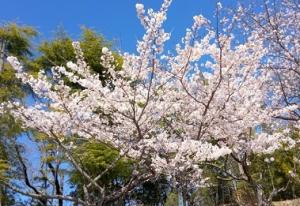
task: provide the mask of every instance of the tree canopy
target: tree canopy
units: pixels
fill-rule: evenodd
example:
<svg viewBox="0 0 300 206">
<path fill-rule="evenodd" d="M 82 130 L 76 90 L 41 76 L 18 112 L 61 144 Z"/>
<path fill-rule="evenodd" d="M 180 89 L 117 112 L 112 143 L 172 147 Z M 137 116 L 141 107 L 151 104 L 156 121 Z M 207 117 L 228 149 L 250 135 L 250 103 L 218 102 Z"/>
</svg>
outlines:
<svg viewBox="0 0 300 206">
<path fill-rule="evenodd" d="M 39 47 L 39 55 L 30 58 L 30 38 L 36 34 L 35 30 L 10 25 L 20 36 L 9 43 L 6 36 L 2 42 L 2 62 L 3 68 L 0 74 L 0 83 L 5 89 L 0 93 L 1 135 L 2 139 L 0 168 L 2 188 L 27 196 L 33 205 L 62 205 L 66 202 L 85 206 L 134 205 L 173 205 L 177 203 L 186 206 L 191 205 L 250 204 L 262 206 L 272 205 L 272 201 L 298 197 L 299 179 L 299 110 L 299 58 L 300 44 L 297 38 L 300 33 L 299 8 L 297 2 L 290 0 L 283 0 L 275 4 L 263 2 L 263 9 L 258 11 L 238 5 L 236 10 L 228 12 L 218 2 L 214 23 L 201 15 L 194 16 L 192 25 L 188 28 L 180 43 L 176 44 L 174 50 L 165 51 L 165 43 L 172 37 L 163 27 L 171 0 L 164 0 L 162 6 L 156 12 L 152 9 L 146 10 L 143 4 L 136 4 L 137 15 L 146 32 L 137 43 L 137 53 L 117 52 L 108 40 L 91 29 L 83 28 L 81 38 L 74 40 L 61 30 L 53 40 L 43 42 Z M 26 157 L 26 145 L 18 140 L 18 134 L 25 135 L 34 144 L 39 152 L 38 172 L 30 173 L 32 168 Z M 29 103 L 23 101 L 25 96 L 34 100 Z M 18 164 L 7 164 L 13 158 Z M 14 137 L 12 142 L 6 142 L 10 136 Z M 5 174 L 15 174 L 7 179 Z M 15 32 L 6 32 L 15 37 Z M 13 153 L 7 148 L 13 148 Z M 14 50 L 19 46 L 19 51 Z"/>
</svg>

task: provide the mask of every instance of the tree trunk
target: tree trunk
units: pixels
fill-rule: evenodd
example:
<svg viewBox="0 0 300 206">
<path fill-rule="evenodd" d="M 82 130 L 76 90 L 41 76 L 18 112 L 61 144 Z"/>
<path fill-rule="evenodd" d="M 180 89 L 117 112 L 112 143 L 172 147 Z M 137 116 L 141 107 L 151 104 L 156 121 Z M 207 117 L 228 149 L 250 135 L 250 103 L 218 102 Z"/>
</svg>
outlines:
<svg viewBox="0 0 300 206">
<path fill-rule="evenodd" d="M 4 40 L 1 40 L 0 43 L 0 73 L 3 69 L 4 65 L 5 49 L 5 44 Z"/>
<path fill-rule="evenodd" d="M 271 202 L 267 200 L 261 185 L 256 185 L 255 188 L 256 195 L 257 201 L 258 206 L 270 206 L 272 205 Z"/>
<path fill-rule="evenodd" d="M 262 186 L 255 181 L 252 177 L 249 170 L 249 167 L 246 160 L 247 160 L 247 156 L 246 153 L 243 159 L 240 159 L 238 158 L 232 154 L 231 156 L 237 161 L 241 175 L 245 177 L 245 181 L 253 188 L 254 193 L 256 197 L 256 201 L 258 206 L 269 206 L 271 205 L 271 201 L 268 201 L 264 193 Z"/>
<path fill-rule="evenodd" d="M 188 195 L 187 194 L 186 190 L 185 190 L 181 188 L 178 190 L 178 206 L 189 206 L 190 200 Z"/>
<path fill-rule="evenodd" d="M 184 206 L 184 204 L 182 192 L 180 189 L 178 192 L 178 206 Z"/>
</svg>

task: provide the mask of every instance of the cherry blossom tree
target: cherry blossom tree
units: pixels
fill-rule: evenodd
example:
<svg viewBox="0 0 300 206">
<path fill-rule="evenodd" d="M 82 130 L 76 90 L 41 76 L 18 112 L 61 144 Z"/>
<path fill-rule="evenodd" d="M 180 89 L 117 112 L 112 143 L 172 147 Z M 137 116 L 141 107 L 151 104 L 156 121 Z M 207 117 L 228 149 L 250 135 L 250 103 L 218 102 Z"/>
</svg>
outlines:
<svg viewBox="0 0 300 206">
<path fill-rule="evenodd" d="M 215 29 L 212 23 L 201 15 L 195 16 L 192 26 L 188 28 L 181 42 L 176 45 L 174 51 L 164 51 L 164 44 L 171 36 L 163 28 L 163 24 L 166 19 L 171 0 L 164 0 L 160 10 L 145 10 L 142 4 L 136 4 L 137 14 L 145 31 L 143 38 L 137 42 L 137 50 L 136 54 L 122 53 L 123 62 L 121 71 L 115 71 L 114 57 L 108 48 L 103 48 L 101 57 L 102 63 L 112 77 L 113 88 L 103 86 L 99 76 L 91 71 L 86 63 L 78 42 L 73 43 L 77 61 L 67 63 L 67 67 L 57 66 L 52 68 L 51 74 L 40 72 L 37 78 L 26 73 L 21 63 L 14 57 L 7 58 L 17 72 L 17 76 L 24 84 L 28 84 L 43 101 L 29 106 L 24 106 L 16 102 L 11 102 L 1 107 L 9 107 L 13 115 L 22 121 L 25 127 L 33 128 L 49 136 L 63 151 L 72 164 L 89 183 L 85 187 L 86 198 L 82 200 L 72 197 L 55 195 L 44 197 L 68 200 L 85 205 L 102 205 L 127 193 L 142 182 L 153 179 L 162 174 L 167 176 L 172 184 L 180 191 L 194 189 L 208 184 L 207 179 L 202 173 L 201 165 L 227 155 L 231 156 L 239 165 L 241 170 L 240 179 L 249 183 L 254 189 L 257 195 L 259 205 L 263 205 L 263 195 L 260 187 L 252 178 L 248 170 L 248 155 L 255 153 L 270 153 L 280 147 L 282 142 L 292 146 L 294 142 L 283 133 L 267 133 L 256 129 L 261 125 L 271 125 L 275 132 L 277 127 L 273 119 L 274 115 L 280 115 L 285 111 L 273 108 L 273 102 L 278 99 L 276 94 L 270 95 L 269 87 L 274 80 L 268 71 L 263 69 L 262 64 L 268 48 L 264 47 L 264 41 L 257 30 L 252 30 L 242 43 L 234 36 L 232 29 L 239 17 L 235 16 L 231 19 L 222 18 Z M 93 177 L 83 170 L 72 154 L 72 143 L 68 140 L 74 136 L 97 141 L 120 151 L 120 156 L 132 159 L 136 164 L 130 181 L 121 189 L 109 195 L 97 181 L 106 171 L 99 171 L 99 176 Z M 89 187 L 97 188 L 101 202 L 90 202 Z M 63 78 L 80 85 L 83 89 L 74 91 L 64 82 Z M 20 191 L 10 186 L 14 190 L 33 197 L 40 198 L 46 195 Z M 218 4 L 217 12 L 221 11 L 221 4 Z"/>
<path fill-rule="evenodd" d="M 261 3 L 254 4 L 254 10 L 247 6 L 240 7 L 234 12 L 237 17 L 238 27 L 244 36 L 251 35 L 254 31 L 257 35 L 257 38 L 262 41 L 266 51 L 261 63 L 261 66 L 270 77 L 268 84 L 269 90 L 265 95 L 270 95 L 272 100 L 267 103 L 273 110 L 272 114 L 273 120 L 271 127 L 275 128 L 274 123 L 281 128 L 290 127 L 284 131 L 284 135 L 289 135 L 289 129 L 295 130 L 296 134 L 299 130 L 299 77 L 298 73 L 299 67 L 299 42 L 297 36 L 299 36 L 299 1 L 283 0 L 285 1 L 261 1 Z M 264 194 L 262 186 L 254 183 L 260 192 L 261 196 L 257 201 L 262 205 L 267 205 L 271 204 L 272 198 L 280 192 L 286 190 L 288 185 L 278 188 L 273 187 L 273 191 L 269 194 Z M 290 146 L 295 146 L 298 141 L 288 140 Z M 250 173 L 245 171 L 248 180 L 253 180 Z M 245 166 L 241 166 L 241 171 L 249 170 Z M 264 141 L 269 138 L 264 138 L 259 141 Z M 279 138 L 284 139 L 281 134 Z M 257 147 L 258 151 L 262 148 Z M 232 152 L 231 156 L 235 159 Z M 244 165 L 248 165 L 245 161 Z M 272 153 L 270 150 L 268 153 Z"/>
<path fill-rule="evenodd" d="M 244 8 L 240 9 L 240 13 L 242 14 L 243 26 L 252 31 L 255 30 L 264 42 L 267 51 L 265 67 L 273 76 L 274 81 L 272 87 L 274 88 L 273 92 L 278 94 L 277 104 L 273 104 L 276 109 L 283 108 L 282 114 L 275 115 L 275 117 L 283 120 L 287 120 L 297 128 L 299 128 L 299 121 L 300 117 L 299 112 L 299 104 L 300 64 L 299 56 L 300 50 L 300 44 L 299 40 L 300 30 L 300 1 L 284 0 L 282 1 L 262 1 L 262 12 L 255 12 L 248 8 Z"/>
</svg>

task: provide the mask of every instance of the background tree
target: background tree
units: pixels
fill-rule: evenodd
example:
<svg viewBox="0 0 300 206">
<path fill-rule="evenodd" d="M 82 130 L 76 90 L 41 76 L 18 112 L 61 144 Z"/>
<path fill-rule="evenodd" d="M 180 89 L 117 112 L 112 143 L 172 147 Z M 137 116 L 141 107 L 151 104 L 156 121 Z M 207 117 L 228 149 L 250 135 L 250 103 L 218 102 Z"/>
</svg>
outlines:
<svg viewBox="0 0 300 206">
<path fill-rule="evenodd" d="M 35 59 L 33 66 L 37 68 L 43 68 L 48 70 L 52 67 L 57 66 L 66 66 L 67 62 L 76 60 L 76 58 L 72 44 L 73 40 L 63 31 L 62 27 L 57 33 L 55 38 L 51 41 L 45 41 L 39 46 L 39 50 L 41 55 Z M 102 48 L 106 47 L 110 48 L 112 46 L 110 42 L 106 40 L 103 36 L 88 28 L 82 26 L 82 33 L 80 39 L 79 38 L 81 48 L 85 55 L 84 57 L 89 66 L 91 70 L 99 74 L 99 77 L 103 83 L 110 81 L 110 76 L 106 69 L 101 63 Z M 116 69 L 121 69 L 122 63 L 122 59 L 116 52 L 112 52 L 115 59 Z"/>
<path fill-rule="evenodd" d="M 15 76 L 15 70 L 7 63 L 6 58 L 11 55 L 18 56 L 25 64 L 29 62 L 32 56 L 31 49 L 31 39 L 36 36 L 37 32 L 31 27 L 27 26 L 22 26 L 12 23 L 1 25 L 0 30 L 0 104 L 6 101 L 17 99 L 22 99 L 25 95 L 24 87 L 21 83 Z M 14 142 L 17 135 L 19 135 L 21 131 L 20 124 L 8 113 L 2 113 L 0 117 L 0 174 L 1 181 L 6 181 L 9 177 L 7 173 L 10 167 L 12 167 L 14 161 L 10 161 L 10 157 L 13 152 L 9 146 L 11 141 Z M 6 187 L 0 184 L 0 201 L 1 205 L 12 205 L 14 198 L 12 194 L 10 194 Z"/>
</svg>

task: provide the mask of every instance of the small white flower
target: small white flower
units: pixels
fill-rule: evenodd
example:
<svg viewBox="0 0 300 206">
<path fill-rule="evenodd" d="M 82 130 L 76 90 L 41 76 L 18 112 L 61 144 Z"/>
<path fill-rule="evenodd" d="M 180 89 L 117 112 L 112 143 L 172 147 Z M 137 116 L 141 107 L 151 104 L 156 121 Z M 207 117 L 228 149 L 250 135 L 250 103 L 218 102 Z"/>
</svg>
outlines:
<svg viewBox="0 0 300 206">
<path fill-rule="evenodd" d="M 23 68 L 22 66 L 16 57 L 12 56 L 9 56 L 8 58 L 7 56 L 7 60 L 17 72 L 22 72 Z"/>
<path fill-rule="evenodd" d="M 102 49 L 102 53 L 105 54 L 106 54 L 110 51 L 109 50 L 107 47 L 103 47 Z"/>
<path fill-rule="evenodd" d="M 136 5 L 136 9 L 139 13 L 140 12 L 144 10 L 144 5 L 142 4 L 137 3 Z"/>
<path fill-rule="evenodd" d="M 196 15 L 198 16 L 194 16 L 193 18 L 195 22 L 195 24 L 199 27 L 206 23 L 206 19 L 201 15 Z"/>
</svg>

